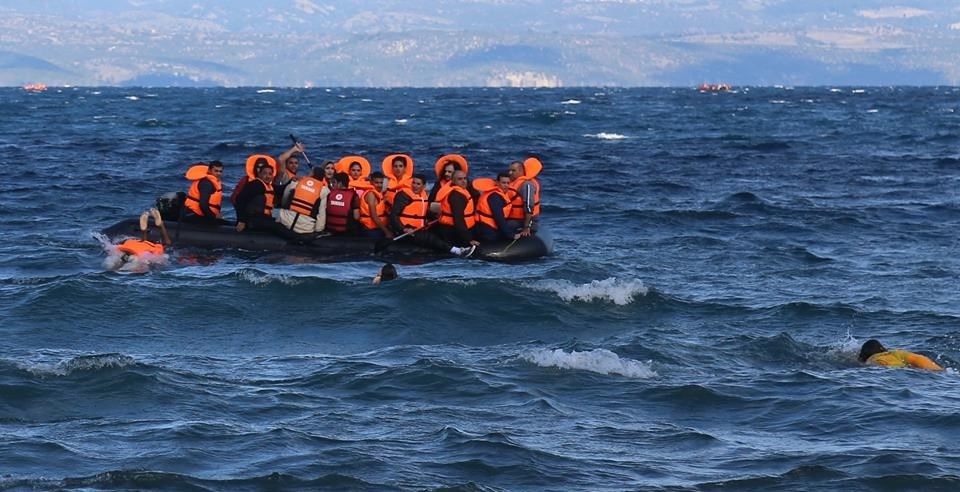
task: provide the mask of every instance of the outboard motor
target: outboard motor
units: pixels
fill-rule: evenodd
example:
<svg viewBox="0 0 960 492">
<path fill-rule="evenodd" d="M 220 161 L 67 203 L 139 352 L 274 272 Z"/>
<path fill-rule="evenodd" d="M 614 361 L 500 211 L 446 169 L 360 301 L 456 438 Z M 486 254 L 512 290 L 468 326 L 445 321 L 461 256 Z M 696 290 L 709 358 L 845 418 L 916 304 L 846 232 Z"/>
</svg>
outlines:
<svg viewBox="0 0 960 492">
<path fill-rule="evenodd" d="M 169 192 L 159 196 L 156 200 L 156 207 L 164 220 L 179 221 L 184 202 L 187 194 L 183 192 Z"/>
</svg>

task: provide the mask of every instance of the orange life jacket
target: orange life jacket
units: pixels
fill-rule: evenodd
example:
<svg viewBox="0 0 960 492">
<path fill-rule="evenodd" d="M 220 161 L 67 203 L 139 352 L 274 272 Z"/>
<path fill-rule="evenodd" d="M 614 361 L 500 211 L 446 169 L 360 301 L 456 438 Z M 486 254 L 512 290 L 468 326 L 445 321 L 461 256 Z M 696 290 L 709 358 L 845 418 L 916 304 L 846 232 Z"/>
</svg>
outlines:
<svg viewBox="0 0 960 492">
<path fill-rule="evenodd" d="M 301 178 L 298 182 L 296 187 L 293 193 L 289 207 L 290 210 L 303 215 L 312 216 L 314 208 L 321 195 L 321 192 L 324 186 L 324 182 L 313 178 Z"/>
<path fill-rule="evenodd" d="M 502 211 L 504 218 L 508 218 L 513 207 L 507 193 L 503 191 L 499 187 L 488 190 L 481 195 L 478 201 L 477 208 L 477 220 L 481 223 L 486 225 L 494 229 L 499 229 L 493 217 L 489 199 L 492 195 L 497 194 L 503 198 L 504 204 Z"/>
<path fill-rule="evenodd" d="M 387 218 L 386 206 L 384 202 L 382 194 L 377 190 L 371 188 L 363 192 L 360 196 L 360 222 L 366 229 L 373 230 L 378 228 L 372 217 L 370 207 L 366 199 L 367 194 L 371 193 L 376 197 L 377 201 L 375 212 L 377 216 L 379 216 L 382 223 L 386 224 Z"/>
<path fill-rule="evenodd" d="M 216 177 L 212 175 L 207 175 L 202 178 L 194 181 L 189 190 L 184 203 L 187 208 L 195 214 L 199 216 L 204 216 L 200 203 L 200 195 L 199 186 L 202 180 L 209 180 L 214 186 L 215 191 L 209 196 L 209 208 L 214 212 L 215 217 L 219 217 L 221 208 L 222 198 L 222 188 L 220 180 Z"/>
<path fill-rule="evenodd" d="M 333 232 L 342 233 L 348 230 L 348 224 L 350 215 L 352 211 L 351 205 L 356 192 L 354 189 L 334 189 L 327 195 L 326 214 L 326 229 Z"/>
<path fill-rule="evenodd" d="M 512 206 L 508 216 L 506 218 L 512 220 L 523 220 L 525 212 L 523 199 L 519 192 L 520 187 L 524 182 L 529 181 L 533 183 L 535 191 L 534 195 L 533 216 L 537 218 L 540 214 L 540 186 L 538 182 L 535 178 L 528 178 L 522 175 L 509 185 L 509 195 L 511 198 L 510 202 Z"/>
<path fill-rule="evenodd" d="M 405 226 L 409 226 L 415 228 L 419 228 L 425 225 L 427 213 L 429 209 L 429 204 L 427 200 L 427 194 L 425 190 L 421 190 L 420 194 L 414 194 L 411 189 L 402 189 L 397 193 L 403 193 L 411 198 L 411 202 L 406 205 L 399 215 L 400 222 Z"/>
<path fill-rule="evenodd" d="M 451 185 L 441 189 L 437 198 L 441 205 L 439 222 L 441 225 L 454 226 L 455 224 L 451 205 L 449 201 L 450 195 L 454 193 L 462 194 L 466 200 L 466 205 L 463 213 L 467 229 L 472 229 L 476 222 L 475 206 L 469 192 L 462 187 L 455 185 Z"/>
<path fill-rule="evenodd" d="M 118 245 L 118 250 L 124 253 L 139 256 L 146 254 L 161 255 L 164 253 L 164 249 L 162 245 L 148 241 L 133 239 L 128 239 Z"/>
<path fill-rule="evenodd" d="M 269 217 L 272 216 L 272 212 L 274 201 L 274 189 L 272 183 L 268 183 L 259 178 L 256 179 L 262 183 L 263 183 L 265 190 L 265 202 L 263 211 L 264 215 Z"/>
<path fill-rule="evenodd" d="M 405 187 L 409 187 L 414 173 L 414 162 L 411 156 L 404 154 L 392 154 L 385 157 L 382 162 L 382 167 L 383 173 L 387 179 L 387 187 L 384 196 L 384 200 L 387 205 L 388 209 L 392 206 L 396 193 Z M 403 175 L 399 176 L 394 175 L 392 163 L 396 157 L 402 157 L 406 161 L 406 165 Z"/>
</svg>

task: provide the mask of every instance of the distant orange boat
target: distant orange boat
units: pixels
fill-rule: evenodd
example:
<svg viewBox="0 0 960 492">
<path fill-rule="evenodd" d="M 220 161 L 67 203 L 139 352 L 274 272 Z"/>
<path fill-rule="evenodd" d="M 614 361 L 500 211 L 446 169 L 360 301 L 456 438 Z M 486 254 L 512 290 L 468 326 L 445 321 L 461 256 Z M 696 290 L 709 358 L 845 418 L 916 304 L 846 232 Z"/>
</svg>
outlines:
<svg viewBox="0 0 960 492">
<path fill-rule="evenodd" d="M 23 86 L 23 89 L 28 91 L 32 91 L 39 92 L 47 90 L 47 85 L 43 84 L 28 84 Z"/>
<path fill-rule="evenodd" d="M 732 87 L 728 84 L 724 83 L 716 84 L 711 84 L 703 83 L 698 86 L 698 90 L 701 92 L 716 92 L 731 91 Z"/>
</svg>

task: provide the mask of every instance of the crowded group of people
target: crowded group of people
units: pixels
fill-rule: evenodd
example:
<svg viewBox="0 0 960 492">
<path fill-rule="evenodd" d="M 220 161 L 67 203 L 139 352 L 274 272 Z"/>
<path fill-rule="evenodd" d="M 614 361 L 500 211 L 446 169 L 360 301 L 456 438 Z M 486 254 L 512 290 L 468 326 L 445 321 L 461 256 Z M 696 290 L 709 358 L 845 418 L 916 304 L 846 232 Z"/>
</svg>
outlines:
<svg viewBox="0 0 960 492">
<path fill-rule="evenodd" d="M 245 172 L 228 197 L 236 211 L 236 231 L 241 232 L 251 230 L 268 231 L 293 241 L 309 241 L 319 236 L 330 234 L 352 235 L 389 240 L 404 239 L 424 247 L 469 257 L 481 242 L 518 239 L 536 233 L 540 208 L 540 185 L 536 178 L 542 169 L 542 163 L 534 157 L 512 162 L 494 178 L 486 177 L 469 180 L 469 163 L 463 155 L 451 154 L 440 157 L 434 165 L 435 182 L 427 192 L 427 175 L 414 171 L 414 160 L 409 154 L 391 154 L 382 159 L 381 170 L 372 170 L 370 162 L 362 156 L 350 155 L 336 161 L 326 160 L 302 174 L 300 158 L 308 159 L 304 145 L 297 142 L 276 158 L 263 154 L 250 155 L 245 162 Z M 183 205 L 182 222 L 225 225 L 222 213 L 224 194 L 222 179 L 224 167 L 218 160 L 192 166 L 185 175 L 191 183 Z"/>
</svg>

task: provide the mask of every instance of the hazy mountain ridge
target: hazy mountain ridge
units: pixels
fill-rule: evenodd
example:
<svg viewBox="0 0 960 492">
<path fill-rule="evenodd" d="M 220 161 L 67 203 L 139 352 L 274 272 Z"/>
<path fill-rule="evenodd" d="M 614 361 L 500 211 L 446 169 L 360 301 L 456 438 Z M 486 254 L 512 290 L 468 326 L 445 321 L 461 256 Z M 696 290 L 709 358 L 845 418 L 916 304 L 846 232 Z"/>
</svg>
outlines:
<svg viewBox="0 0 960 492">
<path fill-rule="evenodd" d="M 69 1 L 54 15 L 33 4 L 0 10 L 0 85 L 18 85 L 38 81 L 53 85 L 237 85 L 316 86 L 690 85 L 705 81 L 742 85 L 899 84 L 930 85 L 960 83 L 960 25 L 960 11 L 942 2 L 926 1 L 909 8 L 874 3 L 873 9 L 832 6 L 818 0 L 803 3 L 754 0 L 745 2 L 585 1 L 458 2 L 451 4 L 427 0 L 363 2 L 343 5 L 309 0 L 296 0 L 261 9 L 248 0 L 205 2 L 141 0 L 134 10 L 127 1 L 98 1 L 98 10 L 82 10 Z M 717 9 L 723 3 L 739 5 L 734 9 Z"/>
</svg>

